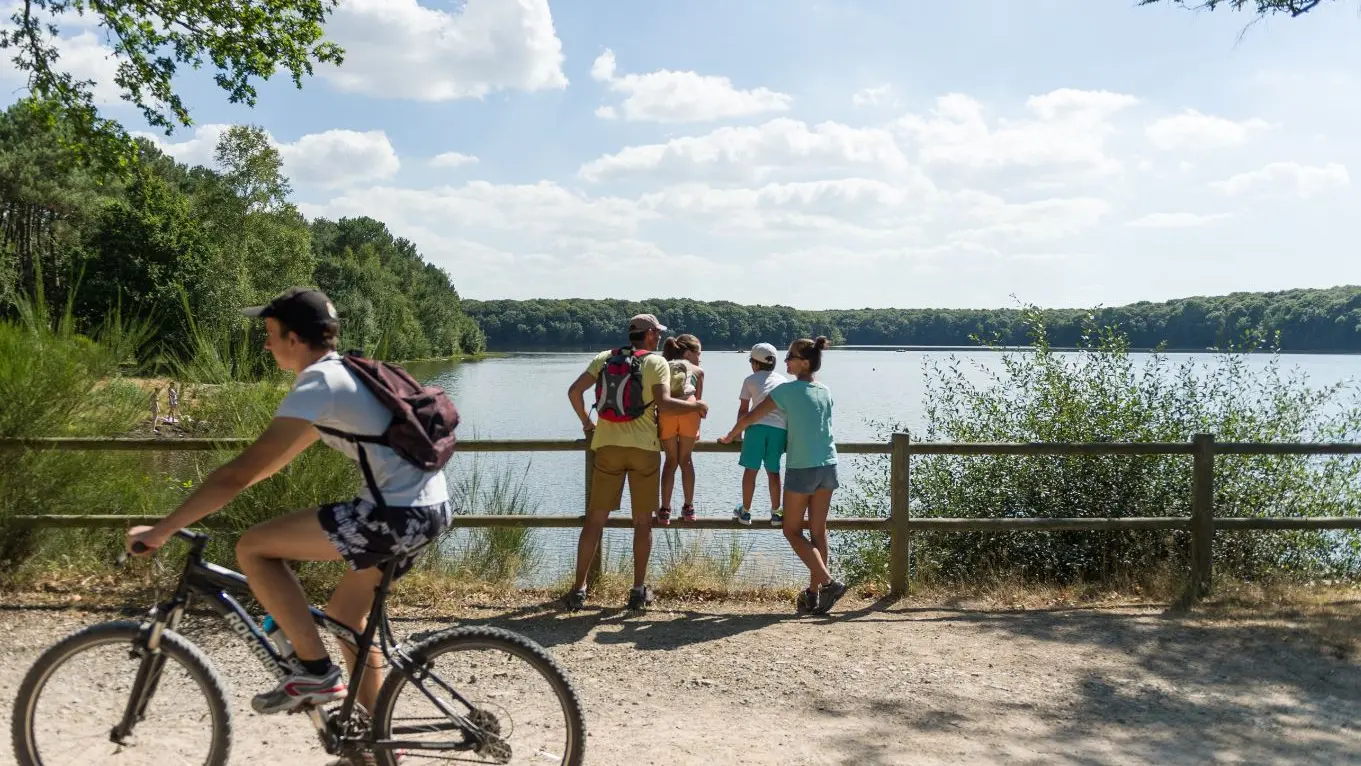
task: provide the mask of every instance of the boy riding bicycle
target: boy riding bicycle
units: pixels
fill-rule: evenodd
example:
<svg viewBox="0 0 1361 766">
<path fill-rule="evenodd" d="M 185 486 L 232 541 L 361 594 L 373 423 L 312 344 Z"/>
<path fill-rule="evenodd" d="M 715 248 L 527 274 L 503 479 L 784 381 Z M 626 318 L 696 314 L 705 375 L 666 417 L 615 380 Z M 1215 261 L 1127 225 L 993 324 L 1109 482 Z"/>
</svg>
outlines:
<svg viewBox="0 0 1361 766">
<path fill-rule="evenodd" d="M 291 288 L 265 305 L 243 310 L 247 316 L 264 318 L 267 334 L 265 345 L 280 368 L 296 373 L 296 380 L 263 433 L 237 457 L 214 471 L 176 510 L 152 526 L 129 529 L 127 548 L 140 541 L 149 555 L 182 529 L 221 509 L 240 492 L 275 473 L 318 439 L 364 466 L 365 485 L 353 499 L 290 513 L 253 526 L 242 535 L 236 546 L 237 560 L 254 596 L 279 625 L 295 649 L 300 668 L 272 689 L 252 698 L 253 709 L 264 714 L 294 710 L 305 704 L 322 704 L 343 698 L 347 692 L 345 677 L 329 657 L 309 613 L 307 597 L 286 562 L 345 560 L 350 568 L 336 588 L 326 608 L 331 618 L 362 631 L 386 562 L 400 556 L 396 577 L 409 570 L 417 553 L 448 526 L 452 512 L 443 470 L 423 470 L 380 441 L 394 414 L 353 374 L 336 351 L 340 324 L 333 303 L 319 290 Z M 371 711 L 382 679 L 381 659 L 374 649 L 357 700 Z M 354 665 L 353 651 L 342 644 L 348 665 Z"/>
</svg>

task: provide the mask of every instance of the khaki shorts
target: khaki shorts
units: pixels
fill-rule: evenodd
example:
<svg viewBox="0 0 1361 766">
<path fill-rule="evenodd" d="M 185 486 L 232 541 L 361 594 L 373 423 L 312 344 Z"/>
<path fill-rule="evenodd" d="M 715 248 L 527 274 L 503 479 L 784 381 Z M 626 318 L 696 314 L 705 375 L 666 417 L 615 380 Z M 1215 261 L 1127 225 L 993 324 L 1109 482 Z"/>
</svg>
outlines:
<svg viewBox="0 0 1361 766">
<path fill-rule="evenodd" d="M 594 467 L 588 513 L 608 512 L 620 509 L 625 478 L 628 480 L 633 519 L 646 519 L 655 514 L 659 506 L 661 456 L 659 452 L 619 446 L 604 446 L 595 450 Z"/>
</svg>

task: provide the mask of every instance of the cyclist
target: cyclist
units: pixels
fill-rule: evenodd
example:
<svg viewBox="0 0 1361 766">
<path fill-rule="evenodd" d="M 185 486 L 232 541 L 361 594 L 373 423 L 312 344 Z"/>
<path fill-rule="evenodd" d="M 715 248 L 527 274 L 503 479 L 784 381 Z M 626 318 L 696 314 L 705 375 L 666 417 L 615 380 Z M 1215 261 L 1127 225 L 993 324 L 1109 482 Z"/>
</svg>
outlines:
<svg viewBox="0 0 1361 766">
<path fill-rule="evenodd" d="M 424 472 L 386 446 L 367 442 L 363 447 L 383 504 L 378 505 L 366 485 L 353 499 L 290 513 L 253 526 L 240 537 L 236 549 L 238 563 L 258 601 L 275 619 L 295 649 L 301 667 L 270 690 L 254 697 L 251 704 L 258 713 L 271 714 L 341 699 L 347 694 L 346 677 L 329 657 L 309 613 L 305 594 L 286 561 L 346 560 L 350 567 L 327 604 L 329 616 L 362 632 L 385 562 L 400 556 L 397 577 L 409 570 L 417 553 L 448 526 L 452 512 L 442 471 Z M 267 335 L 265 346 L 280 368 L 294 372 L 297 378 L 263 433 L 237 457 L 214 471 L 177 509 L 153 526 L 129 529 L 127 546 L 139 541 L 154 551 L 176 532 L 219 510 L 243 490 L 276 473 L 317 439 L 357 461 L 356 445 L 340 437 L 320 433 L 314 425 L 360 435 L 381 435 L 393 416 L 343 364 L 337 351 L 339 320 L 334 305 L 321 290 L 294 287 L 265 304 L 242 310 L 248 316 L 264 318 Z M 375 646 L 357 700 L 371 712 L 382 679 L 381 656 Z M 355 650 L 341 645 L 352 671 Z"/>
</svg>

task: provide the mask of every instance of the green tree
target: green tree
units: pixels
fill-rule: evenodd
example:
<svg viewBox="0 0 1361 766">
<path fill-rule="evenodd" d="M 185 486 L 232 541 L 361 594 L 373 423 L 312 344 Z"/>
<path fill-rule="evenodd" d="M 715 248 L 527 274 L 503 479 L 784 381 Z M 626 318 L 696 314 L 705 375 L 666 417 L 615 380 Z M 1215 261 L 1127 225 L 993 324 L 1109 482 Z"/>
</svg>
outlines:
<svg viewBox="0 0 1361 766">
<path fill-rule="evenodd" d="M 261 127 L 237 125 L 229 129 L 220 139 L 215 154 L 218 173 L 203 174 L 198 196 L 202 215 L 216 245 L 222 252 L 220 262 L 241 268 L 248 301 L 264 301 L 290 286 L 308 284 L 313 280 L 315 264 L 307 222 L 288 199 L 291 187 L 282 170 L 282 158 Z"/>
<path fill-rule="evenodd" d="M 175 88 L 174 78 L 181 65 L 197 69 L 210 61 L 215 81 L 233 103 L 256 104 L 256 80 L 267 80 L 283 68 L 300 89 L 303 77 L 312 75 L 314 63 L 341 64 L 344 50 L 323 39 L 323 24 L 339 0 L 252 0 L 228 3 L 214 0 L 25 0 L 12 11 L 10 28 L 0 31 L 0 48 L 13 50 L 12 61 L 16 71 L 27 73 L 29 93 L 39 99 L 43 118 L 53 125 L 64 120 L 72 129 L 70 145 L 85 158 L 126 166 L 134 148 L 121 124 L 100 116 L 94 104 L 92 82 L 78 80 L 62 67 L 56 44 L 64 22 L 70 24 L 73 16 L 92 20 L 111 38 L 118 65 L 116 80 L 124 99 L 138 107 L 148 123 L 170 134 L 176 125 L 192 125 L 191 115 Z"/>
<path fill-rule="evenodd" d="M 182 300 L 187 297 L 190 310 L 199 322 L 216 327 L 228 322 L 239 305 L 233 280 L 224 277 L 187 195 L 150 167 L 139 167 L 123 198 L 109 203 L 99 216 L 89 236 L 89 254 L 77 303 L 78 313 L 89 323 L 95 323 L 116 306 L 135 307 L 138 313 L 159 325 L 161 343 L 175 349 L 187 348 L 190 339 Z"/>
<path fill-rule="evenodd" d="M 20 296 L 45 294 L 57 298 L 63 296 L 76 277 L 83 229 L 107 199 L 120 192 L 116 184 L 111 185 L 97 174 L 81 167 L 59 145 L 70 134 L 64 125 L 50 125 L 31 102 L 20 101 L 0 115 L 0 308 L 17 305 Z"/>
</svg>

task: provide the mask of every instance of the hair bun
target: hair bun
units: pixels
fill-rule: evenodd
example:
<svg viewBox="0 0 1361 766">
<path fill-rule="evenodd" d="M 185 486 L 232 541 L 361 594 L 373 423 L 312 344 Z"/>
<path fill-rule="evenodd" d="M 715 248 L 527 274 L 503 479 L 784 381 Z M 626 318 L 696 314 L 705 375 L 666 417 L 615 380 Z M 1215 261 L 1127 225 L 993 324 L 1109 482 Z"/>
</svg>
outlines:
<svg viewBox="0 0 1361 766">
<path fill-rule="evenodd" d="M 814 341 L 814 346 L 817 350 L 821 351 L 825 349 L 829 346 L 829 342 L 826 336 L 819 335 Z"/>
</svg>

